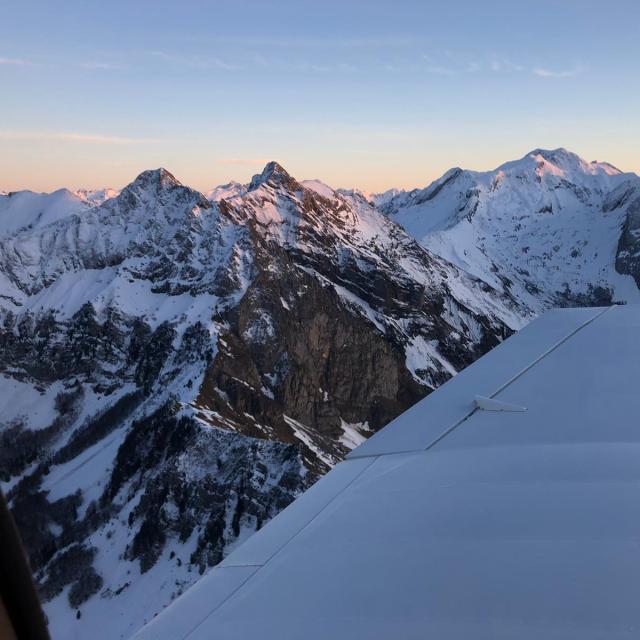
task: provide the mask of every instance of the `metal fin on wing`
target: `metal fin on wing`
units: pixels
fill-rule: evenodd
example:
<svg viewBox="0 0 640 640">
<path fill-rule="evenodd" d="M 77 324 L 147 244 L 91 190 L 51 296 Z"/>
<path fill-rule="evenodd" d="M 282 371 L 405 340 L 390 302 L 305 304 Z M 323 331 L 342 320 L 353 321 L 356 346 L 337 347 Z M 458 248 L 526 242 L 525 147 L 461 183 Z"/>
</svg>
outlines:
<svg viewBox="0 0 640 640">
<path fill-rule="evenodd" d="M 474 402 L 476 408 L 484 411 L 513 412 L 523 412 L 528 411 L 526 407 L 509 403 L 503 402 L 499 400 L 479 395 L 475 395 Z"/>
</svg>

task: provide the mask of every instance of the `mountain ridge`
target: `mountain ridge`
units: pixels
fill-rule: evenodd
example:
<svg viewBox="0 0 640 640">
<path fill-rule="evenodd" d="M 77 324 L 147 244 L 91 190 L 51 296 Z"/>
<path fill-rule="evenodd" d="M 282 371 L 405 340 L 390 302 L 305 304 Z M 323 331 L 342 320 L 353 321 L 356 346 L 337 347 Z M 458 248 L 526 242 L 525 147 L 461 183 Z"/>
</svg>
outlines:
<svg viewBox="0 0 640 640">
<path fill-rule="evenodd" d="M 271 162 L 247 184 L 229 183 L 204 194 L 183 184 L 165 169 L 145 170 L 120 191 L 89 196 L 62 190 L 49 194 L 17 193 L 0 196 L 0 476 L 25 541 L 54 634 L 64 637 L 126 638 L 357 445 L 547 307 L 634 301 L 640 280 L 640 179 L 603 163 L 588 163 L 561 149 L 537 150 L 487 173 L 454 168 L 423 189 L 372 196 L 357 190 L 334 189 L 318 180 L 296 180 L 279 163 Z"/>
<path fill-rule="evenodd" d="M 492 171 L 478 172 L 457 169 L 451 170 L 425 188 L 399 194 L 380 209 L 401 225 L 427 248 L 503 291 L 508 289 L 523 303 L 540 311 L 554 305 L 614 302 L 637 301 L 637 290 L 626 277 L 638 278 L 635 261 L 637 220 L 631 215 L 640 179 L 636 174 L 621 172 L 609 163 L 587 162 L 563 148 L 552 150 L 535 149 L 518 160 L 505 163 Z M 507 239 L 517 245 L 513 251 L 503 240 Z"/>
<path fill-rule="evenodd" d="M 109 639 L 126 638 L 359 443 L 531 318 L 532 311 L 430 252 L 360 196 L 350 196 L 317 184 L 310 189 L 276 164 L 268 164 L 249 189 L 232 189 L 232 195 L 212 201 L 160 169 L 143 172 L 118 194 L 95 206 L 72 194 L 72 206 L 53 219 L 9 230 L 0 236 L 0 425 L 2 482 L 25 540 L 54 634 L 67 638 L 77 634 Z"/>
</svg>

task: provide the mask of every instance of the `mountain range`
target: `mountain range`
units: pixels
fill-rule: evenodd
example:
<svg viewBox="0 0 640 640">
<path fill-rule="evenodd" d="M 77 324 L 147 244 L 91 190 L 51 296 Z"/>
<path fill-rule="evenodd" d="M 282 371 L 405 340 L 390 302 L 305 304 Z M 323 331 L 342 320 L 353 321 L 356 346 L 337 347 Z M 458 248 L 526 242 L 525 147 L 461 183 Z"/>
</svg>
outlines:
<svg viewBox="0 0 640 640">
<path fill-rule="evenodd" d="M 489 173 L 453 169 L 424 189 L 373 194 L 330 187 L 317 180 L 298 180 L 273 161 L 248 184 L 230 183 L 200 194 L 163 169 L 144 172 L 123 189 L 0 194 L 0 479 L 26 544 L 54 637 L 112 639 L 128 637 L 371 434 L 548 307 L 640 302 L 640 178 L 605 163 L 587 162 L 565 150 L 536 150 Z"/>
</svg>

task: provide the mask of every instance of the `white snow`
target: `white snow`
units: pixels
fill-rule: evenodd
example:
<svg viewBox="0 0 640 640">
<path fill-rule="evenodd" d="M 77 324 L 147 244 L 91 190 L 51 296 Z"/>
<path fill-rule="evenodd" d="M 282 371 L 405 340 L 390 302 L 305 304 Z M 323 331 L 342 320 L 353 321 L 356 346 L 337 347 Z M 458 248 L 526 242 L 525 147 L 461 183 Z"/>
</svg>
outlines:
<svg viewBox="0 0 640 640">
<path fill-rule="evenodd" d="M 101 205 L 106 201 L 119 195 L 120 191 L 112 188 L 106 187 L 108 188 L 94 189 L 78 189 L 72 192 L 78 197 L 92 205 Z"/>
<path fill-rule="evenodd" d="M 335 197 L 335 193 L 333 189 L 324 183 L 316 179 L 311 180 L 304 180 L 300 183 L 305 187 L 312 190 L 322 196 L 326 198 L 332 199 Z"/>
<path fill-rule="evenodd" d="M 481 172 L 452 170 L 424 190 L 399 195 L 388 204 L 392 217 L 428 249 L 500 290 L 505 289 L 502 277 L 507 276 L 512 283 L 508 291 L 526 305 L 538 311 L 556 303 L 556 295 L 568 289 L 574 294 L 588 293 L 590 286 L 612 289 L 614 301 L 640 302 L 640 293 L 631 277 L 615 271 L 615 255 L 626 212 L 623 208 L 611 211 L 602 211 L 606 198 L 618 185 L 630 180 L 640 185 L 640 178 L 631 174 L 623 174 L 607 163 L 590 163 L 563 149 L 553 151 L 535 150 L 520 160 L 507 163 L 493 171 Z"/>
<path fill-rule="evenodd" d="M 63 388 L 62 383 L 55 383 L 40 391 L 35 388 L 33 384 L 17 380 L 0 374 L 0 415 L 3 423 L 8 424 L 23 422 L 33 429 L 41 429 L 49 426 L 57 414 L 54 408 L 55 397 Z"/>
<path fill-rule="evenodd" d="M 20 191 L 5 195 L 0 195 L 0 239 L 22 230 L 42 227 L 69 217 L 75 214 L 81 215 L 88 210 L 88 206 L 82 199 L 66 189 L 62 189 L 51 193 L 36 193 L 29 191 Z"/>
<path fill-rule="evenodd" d="M 353 423 L 348 423 L 341 419 L 341 428 L 343 432 L 338 441 L 345 446 L 349 450 L 353 449 L 365 442 L 372 432 L 367 422 Z"/>
<path fill-rule="evenodd" d="M 318 435 L 313 431 L 301 423 L 286 415 L 282 417 L 292 430 L 294 436 L 307 446 L 316 456 L 330 467 L 336 464 L 337 460 L 323 451 L 314 441 L 314 438 Z"/>
<path fill-rule="evenodd" d="M 232 182 L 218 186 L 206 192 L 205 194 L 208 199 L 213 202 L 217 202 L 223 199 L 228 199 L 237 196 L 241 196 L 245 194 L 247 190 L 247 186 L 234 181 L 233 181 Z"/>
</svg>

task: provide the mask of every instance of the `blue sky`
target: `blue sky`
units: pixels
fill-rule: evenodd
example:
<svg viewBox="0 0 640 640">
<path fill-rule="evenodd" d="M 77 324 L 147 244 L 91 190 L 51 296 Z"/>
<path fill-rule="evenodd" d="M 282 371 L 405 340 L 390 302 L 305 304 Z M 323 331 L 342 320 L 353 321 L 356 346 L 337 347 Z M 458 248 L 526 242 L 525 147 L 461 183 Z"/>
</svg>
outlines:
<svg viewBox="0 0 640 640">
<path fill-rule="evenodd" d="M 371 190 L 424 185 L 453 165 L 486 170 L 537 147 L 568 147 L 588 159 L 607 160 L 625 170 L 640 171 L 640 71 L 640 3 L 635 0 L 600 1 L 580 0 L 414 2 L 410 1 L 193 1 L 0 1 L 0 189 L 122 186 L 146 168 L 165 166 L 184 182 L 203 190 L 233 178 L 245 181 L 269 159 L 277 159 L 298 178 L 320 178 L 334 186 L 356 186 Z"/>
</svg>

